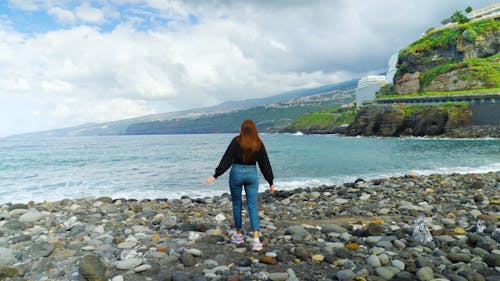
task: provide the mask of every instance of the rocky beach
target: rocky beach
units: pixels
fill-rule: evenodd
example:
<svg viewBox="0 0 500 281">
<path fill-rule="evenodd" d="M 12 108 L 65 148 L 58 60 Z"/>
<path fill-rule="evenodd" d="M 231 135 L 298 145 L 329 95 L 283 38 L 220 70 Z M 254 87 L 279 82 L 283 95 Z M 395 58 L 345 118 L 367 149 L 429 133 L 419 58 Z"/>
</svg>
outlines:
<svg viewBox="0 0 500 281">
<path fill-rule="evenodd" d="M 0 205 L 0 280 L 253 280 L 416 280 L 489 281 L 500 280 L 500 190 L 500 171 L 482 174 L 414 175 L 365 181 L 361 179 L 338 186 L 328 186 L 260 194 L 261 239 L 265 248 L 260 252 L 251 252 L 251 237 L 241 246 L 232 245 L 230 239 L 232 232 L 231 202 L 228 194 L 209 198 L 196 198 L 137 200 L 104 197 L 48 202 L 7 203 Z M 244 227 L 249 235 L 248 215 L 244 213 Z"/>
</svg>

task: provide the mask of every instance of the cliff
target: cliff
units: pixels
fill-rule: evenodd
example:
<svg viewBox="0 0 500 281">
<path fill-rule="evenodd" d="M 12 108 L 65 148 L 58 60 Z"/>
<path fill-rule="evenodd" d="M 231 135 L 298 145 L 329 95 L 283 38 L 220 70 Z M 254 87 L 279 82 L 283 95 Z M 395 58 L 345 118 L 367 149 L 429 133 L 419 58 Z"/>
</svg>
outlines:
<svg viewBox="0 0 500 281">
<path fill-rule="evenodd" d="M 408 94 L 420 92 L 453 91 L 500 87 L 500 18 L 470 22 L 429 32 L 406 48 L 400 51 L 398 59 L 397 70 L 394 78 L 395 92 L 399 94 Z"/>
<path fill-rule="evenodd" d="M 362 108 L 357 114 L 354 122 L 346 130 L 346 135 L 387 136 L 398 136 L 402 135 L 421 136 L 436 136 L 441 135 L 458 136 L 462 127 L 472 125 L 472 116 L 471 105 L 464 103 L 419 106 L 398 104 L 386 106 L 370 106 Z"/>
</svg>

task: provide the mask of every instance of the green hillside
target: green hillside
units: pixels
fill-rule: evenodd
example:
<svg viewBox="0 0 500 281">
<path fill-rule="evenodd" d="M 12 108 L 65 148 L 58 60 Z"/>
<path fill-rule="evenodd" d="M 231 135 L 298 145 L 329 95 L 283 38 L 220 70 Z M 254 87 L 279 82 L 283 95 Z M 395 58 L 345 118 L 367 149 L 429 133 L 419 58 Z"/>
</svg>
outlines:
<svg viewBox="0 0 500 281">
<path fill-rule="evenodd" d="M 487 19 L 458 24 L 436 30 L 431 30 L 422 37 L 400 51 L 398 61 L 396 74 L 394 78 L 395 91 L 387 95 L 396 94 L 404 95 L 427 92 L 448 92 L 487 89 L 500 87 L 500 43 L 500 18 L 492 19 Z"/>
<path fill-rule="evenodd" d="M 294 122 L 286 127 L 283 131 L 288 132 L 295 132 L 297 131 L 306 132 L 318 130 L 327 130 L 332 127 L 345 125 L 353 122 L 356 110 L 354 106 L 343 108 L 339 106 L 327 109 L 315 112 L 309 112 L 297 117 Z"/>
</svg>

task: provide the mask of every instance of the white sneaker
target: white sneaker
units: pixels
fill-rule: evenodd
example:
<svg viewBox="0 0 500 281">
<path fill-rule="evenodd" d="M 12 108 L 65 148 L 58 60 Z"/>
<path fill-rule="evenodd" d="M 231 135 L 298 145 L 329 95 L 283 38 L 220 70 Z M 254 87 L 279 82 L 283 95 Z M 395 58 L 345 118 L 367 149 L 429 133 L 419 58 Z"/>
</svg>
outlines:
<svg viewBox="0 0 500 281">
<path fill-rule="evenodd" d="M 259 238 L 255 238 L 253 239 L 252 250 L 255 251 L 261 251 L 263 248 L 263 246 Z"/>
<path fill-rule="evenodd" d="M 241 234 L 235 233 L 232 238 L 231 241 L 234 244 L 238 245 L 244 243 L 243 236 Z"/>
</svg>

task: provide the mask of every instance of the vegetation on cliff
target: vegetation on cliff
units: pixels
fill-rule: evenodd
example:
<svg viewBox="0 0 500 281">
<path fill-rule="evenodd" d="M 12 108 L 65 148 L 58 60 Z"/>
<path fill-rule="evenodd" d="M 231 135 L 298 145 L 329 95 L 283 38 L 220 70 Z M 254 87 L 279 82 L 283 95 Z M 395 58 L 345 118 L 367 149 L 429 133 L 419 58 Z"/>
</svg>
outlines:
<svg viewBox="0 0 500 281">
<path fill-rule="evenodd" d="M 498 43 L 500 36 L 500 19 L 483 19 L 436 30 L 432 30 L 406 48 L 400 51 L 398 60 L 397 71 L 394 78 L 395 94 L 411 94 L 419 92 L 454 91 L 491 88 L 500 87 L 500 47 Z"/>
<path fill-rule="evenodd" d="M 328 131 L 332 129 L 332 127 L 340 126 L 349 124 L 353 122 L 356 111 L 355 106 L 349 107 L 339 107 L 341 106 L 314 112 L 309 112 L 302 115 L 296 118 L 294 122 L 287 126 L 283 131 L 286 132 L 294 132 L 298 131 L 305 132 L 311 132 Z"/>
</svg>

